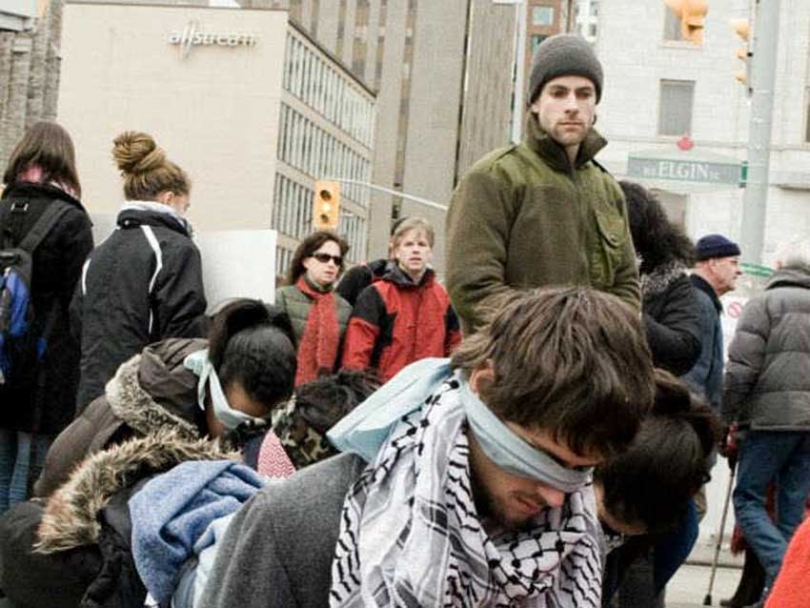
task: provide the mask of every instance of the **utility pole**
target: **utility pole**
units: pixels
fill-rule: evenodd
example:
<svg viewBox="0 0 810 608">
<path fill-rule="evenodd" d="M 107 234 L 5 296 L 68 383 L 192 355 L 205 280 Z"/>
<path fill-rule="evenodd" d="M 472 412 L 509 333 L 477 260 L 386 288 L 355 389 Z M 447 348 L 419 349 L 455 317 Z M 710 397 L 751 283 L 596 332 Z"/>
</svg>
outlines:
<svg viewBox="0 0 810 608">
<path fill-rule="evenodd" d="M 519 143 L 522 139 L 522 131 L 524 111 L 526 106 L 525 82 L 525 63 L 527 19 L 527 2 L 523 1 L 515 4 L 516 16 L 515 64 L 515 87 L 513 99 L 513 104 L 511 138 L 513 143 Z"/>
<path fill-rule="evenodd" d="M 750 72 L 752 90 L 748 148 L 748 170 L 743 202 L 743 211 L 741 235 L 742 259 L 748 263 L 761 264 L 766 218 L 774 93 L 776 78 L 780 5 L 780 0 L 756 0 Z"/>
</svg>

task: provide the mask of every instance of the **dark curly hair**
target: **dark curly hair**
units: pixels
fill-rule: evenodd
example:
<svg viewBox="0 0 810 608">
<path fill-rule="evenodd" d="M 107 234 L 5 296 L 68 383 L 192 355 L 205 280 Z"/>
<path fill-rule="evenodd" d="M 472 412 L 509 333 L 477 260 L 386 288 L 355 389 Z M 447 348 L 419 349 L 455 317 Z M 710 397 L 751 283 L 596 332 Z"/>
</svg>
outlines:
<svg viewBox="0 0 810 608">
<path fill-rule="evenodd" d="M 296 250 L 287 275 L 286 282 L 287 285 L 295 285 L 299 278 L 307 271 L 302 262 L 313 254 L 325 243 L 331 241 L 336 243 L 344 260 L 339 269 L 338 276 L 342 273 L 345 266 L 345 257 L 349 249 L 348 242 L 332 231 L 324 230 L 320 230 L 314 232 L 306 237 L 300 244 Z"/>
<path fill-rule="evenodd" d="M 619 181 L 626 198 L 630 228 L 635 249 L 642 259 L 640 270 L 641 274 L 647 274 L 657 267 L 670 262 L 680 262 L 689 267 L 693 265 L 696 253 L 693 243 L 681 228 L 672 223 L 667 216 L 660 202 L 651 192 L 638 184 L 626 181 Z"/>
<path fill-rule="evenodd" d="M 375 391 L 381 384 L 376 375 L 368 370 L 341 370 L 334 375 L 323 376 L 296 388 L 296 411 L 307 423 L 319 433 L 323 434 Z"/>
</svg>

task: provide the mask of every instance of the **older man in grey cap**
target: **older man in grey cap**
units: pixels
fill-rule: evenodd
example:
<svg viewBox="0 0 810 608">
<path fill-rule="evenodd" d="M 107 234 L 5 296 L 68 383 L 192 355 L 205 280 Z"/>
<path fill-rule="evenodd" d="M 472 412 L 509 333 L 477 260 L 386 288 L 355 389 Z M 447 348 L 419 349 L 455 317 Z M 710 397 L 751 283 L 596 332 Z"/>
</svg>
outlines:
<svg viewBox="0 0 810 608">
<path fill-rule="evenodd" d="M 529 83 L 527 133 L 522 143 L 496 150 L 477 162 L 462 179 L 452 199 L 447 224 L 447 285 L 466 334 L 479 328 L 488 299 L 505 292 L 557 284 L 588 285 L 614 294 L 636 308 L 641 308 L 635 254 L 629 232 L 623 194 L 616 181 L 592 159 L 607 143 L 593 128 L 603 83 L 603 70 L 590 45 L 578 35 L 562 34 L 547 38 L 535 51 Z"/>
</svg>

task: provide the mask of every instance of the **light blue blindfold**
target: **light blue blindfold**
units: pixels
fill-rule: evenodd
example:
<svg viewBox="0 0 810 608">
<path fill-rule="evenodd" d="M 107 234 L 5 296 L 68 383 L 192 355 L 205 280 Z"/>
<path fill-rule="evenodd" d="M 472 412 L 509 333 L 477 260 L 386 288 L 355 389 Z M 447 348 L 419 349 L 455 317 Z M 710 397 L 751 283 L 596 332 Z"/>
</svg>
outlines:
<svg viewBox="0 0 810 608">
<path fill-rule="evenodd" d="M 231 407 L 227 400 L 216 372 L 208 357 L 208 349 L 203 349 L 187 356 L 184 360 L 184 366 L 191 371 L 199 378 L 197 388 L 198 403 L 201 409 L 205 410 L 206 387 L 208 387 L 214 414 L 216 418 L 230 431 L 247 422 L 265 424 L 263 419 L 253 417 Z"/>
<path fill-rule="evenodd" d="M 485 455 L 500 468 L 515 475 L 536 480 L 563 492 L 570 493 L 586 485 L 590 480 L 592 473 L 592 467 L 574 469 L 564 466 L 547 453 L 531 445 L 502 421 L 474 394 L 466 380 L 457 372 L 457 379 L 461 382 L 462 401 L 470 428 Z"/>
<path fill-rule="evenodd" d="M 372 461 L 395 425 L 405 416 L 421 408 L 426 400 L 442 383 L 453 375 L 448 359 L 423 359 L 405 368 L 329 431 L 328 438 L 340 451 L 357 453 L 368 461 Z M 469 425 L 484 453 L 499 467 L 518 476 L 534 479 L 567 493 L 571 492 L 587 484 L 591 478 L 592 469 L 571 469 L 562 465 L 546 453 L 532 446 L 508 427 L 473 393 L 460 371 L 454 374 L 461 386 L 461 399 Z"/>
</svg>

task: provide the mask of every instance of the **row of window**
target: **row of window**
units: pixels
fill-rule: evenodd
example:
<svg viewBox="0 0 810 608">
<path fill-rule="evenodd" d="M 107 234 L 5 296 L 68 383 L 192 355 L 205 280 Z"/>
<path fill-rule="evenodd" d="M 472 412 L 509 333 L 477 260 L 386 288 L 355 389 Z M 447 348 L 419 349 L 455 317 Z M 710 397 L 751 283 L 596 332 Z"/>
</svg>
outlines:
<svg viewBox="0 0 810 608">
<path fill-rule="evenodd" d="M 286 277 L 288 271 L 294 256 L 294 251 L 283 247 L 279 245 L 276 249 L 276 266 L 275 271 L 277 277 Z M 280 286 L 278 280 L 276 286 Z"/>
<path fill-rule="evenodd" d="M 297 240 L 301 240 L 312 231 L 313 207 L 313 199 L 314 193 L 312 189 L 306 187 L 277 172 L 274 188 L 272 219 L 272 227 L 281 233 Z"/>
<path fill-rule="evenodd" d="M 312 232 L 313 206 L 314 190 L 277 172 L 274 189 L 272 220 L 272 227 L 280 233 L 300 241 Z M 345 209 L 341 209 L 338 232 L 346 239 L 350 247 L 348 260 L 357 260 L 365 257 L 366 245 L 366 219 L 356 215 Z M 279 253 L 290 251 L 279 246 L 277 258 L 277 273 L 285 273 L 292 257 Z"/>
<path fill-rule="evenodd" d="M 283 88 L 315 110 L 352 137 L 367 146 L 371 147 L 373 136 L 373 102 L 359 93 L 349 80 L 331 65 L 319 57 L 293 33 L 287 32 L 287 60 L 285 64 L 283 79 Z"/>
<path fill-rule="evenodd" d="M 371 162 L 286 104 L 281 103 L 280 134 L 278 142 L 278 158 L 316 179 L 333 178 L 370 182 L 371 176 Z M 367 188 L 353 184 L 344 184 L 341 191 L 344 196 L 364 207 L 368 205 L 369 193 Z"/>
</svg>

